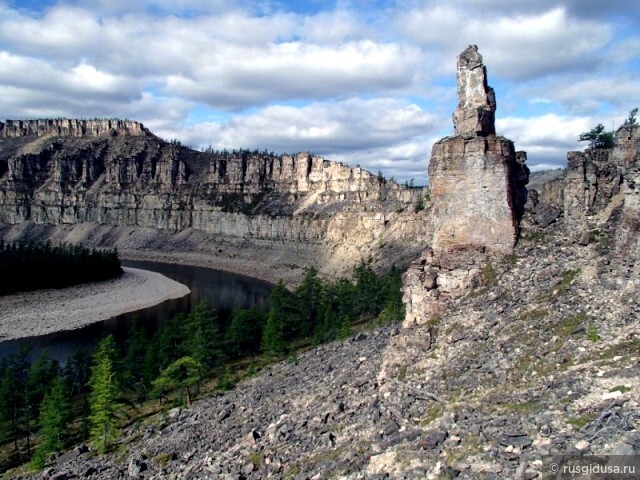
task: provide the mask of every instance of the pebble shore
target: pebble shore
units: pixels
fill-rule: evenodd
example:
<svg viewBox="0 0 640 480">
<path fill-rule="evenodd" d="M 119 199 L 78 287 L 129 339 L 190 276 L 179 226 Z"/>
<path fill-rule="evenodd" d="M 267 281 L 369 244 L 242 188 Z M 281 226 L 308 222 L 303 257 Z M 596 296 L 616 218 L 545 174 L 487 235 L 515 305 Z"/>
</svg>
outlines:
<svg viewBox="0 0 640 480">
<path fill-rule="evenodd" d="M 0 341 L 43 335 L 59 331 L 73 330 L 126 313 L 149 307 L 171 299 L 179 298 L 190 293 L 189 288 L 158 273 L 134 268 L 123 268 L 124 272 L 121 277 L 108 281 L 91 283 L 59 289 L 51 289 L 20 293 L 8 296 L 0 297 Z"/>
</svg>

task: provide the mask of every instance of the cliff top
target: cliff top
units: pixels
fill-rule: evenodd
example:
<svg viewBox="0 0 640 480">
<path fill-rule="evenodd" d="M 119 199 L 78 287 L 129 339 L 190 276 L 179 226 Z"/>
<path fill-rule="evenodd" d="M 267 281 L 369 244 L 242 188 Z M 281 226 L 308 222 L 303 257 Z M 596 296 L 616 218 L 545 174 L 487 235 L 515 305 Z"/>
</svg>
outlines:
<svg viewBox="0 0 640 480">
<path fill-rule="evenodd" d="M 130 120 L 110 119 L 63 119 L 8 120 L 4 123 L 0 122 L 0 137 L 18 137 L 33 136 L 37 137 L 52 136 L 92 137 L 119 136 L 154 136 L 142 123 Z"/>
</svg>

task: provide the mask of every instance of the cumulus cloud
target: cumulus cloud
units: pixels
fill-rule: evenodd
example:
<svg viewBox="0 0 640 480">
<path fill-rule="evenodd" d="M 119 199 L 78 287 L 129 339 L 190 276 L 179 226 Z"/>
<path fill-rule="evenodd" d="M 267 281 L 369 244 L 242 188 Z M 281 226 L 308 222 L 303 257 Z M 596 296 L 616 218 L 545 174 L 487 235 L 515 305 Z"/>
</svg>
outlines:
<svg viewBox="0 0 640 480">
<path fill-rule="evenodd" d="M 64 116 L 116 116 L 138 119 L 165 138 L 180 138 L 190 145 L 294 151 L 305 150 L 405 179 L 424 177 L 431 144 L 451 131 L 450 113 L 455 107 L 455 59 L 467 44 L 478 44 L 498 94 L 499 112 L 509 116 L 500 119 L 497 128 L 529 152 L 530 164 L 563 164 L 567 149 L 576 148 L 576 135 L 596 124 L 624 118 L 637 94 L 640 37 L 635 27 L 640 19 L 640 2 L 587 0 L 420 0 L 400 2 L 341 1 L 337 2 L 270 0 L 255 2 L 243 0 L 66 0 L 40 7 L 0 1 L 0 112 L 14 118 Z"/>
<path fill-rule="evenodd" d="M 557 7 L 547 11 L 529 14 L 517 13 L 495 17 L 481 13 L 477 15 L 452 4 L 441 4 L 403 13 L 398 19 L 402 27 L 410 37 L 425 47 L 445 52 L 445 62 L 444 71 L 454 71 L 455 63 L 450 60 L 467 45 L 481 43 L 481 50 L 486 64 L 491 65 L 491 71 L 507 79 L 522 80 L 573 70 L 589 71 L 603 61 L 599 50 L 611 39 L 611 29 L 609 25 L 593 21 L 570 18 L 565 8 Z M 455 42 L 450 41 L 450 32 L 456 32 Z"/>
<path fill-rule="evenodd" d="M 447 120 L 439 118 L 416 105 L 392 99 L 379 99 L 365 100 L 352 98 L 343 101 L 327 103 L 316 103 L 302 107 L 270 106 L 246 116 L 237 116 L 225 122 L 206 122 L 173 130 L 169 129 L 161 130 L 160 134 L 166 138 L 180 138 L 184 143 L 201 148 L 210 145 L 215 148 L 256 148 L 279 152 L 310 151 L 334 160 L 361 166 L 372 171 L 382 170 L 402 180 L 425 175 L 428 156 L 431 145 L 430 140 Z"/>
<path fill-rule="evenodd" d="M 236 148 L 244 146 L 251 148 L 263 147 L 276 151 L 294 151 L 302 149 L 322 153 L 329 151 L 348 151 L 368 147 L 377 147 L 389 145 L 420 135 L 426 135 L 439 128 L 442 120 L 412 104 L 393 99 L 378 99 L 366 100 L 353 98 L 342 101 L 327 103 L 315 103 L 303 107 L 281 106 L 269 106 L 250 115 L 232 117 L 229 121 L 218 123 L 204 123 L 184 128 L 180 134 L 188 143 L 202 145 L 210 144 L 217 148 Z"/>
<path fill-rule="evenodd" d="M 366 92 L 389 91 L 407 86 L 411 81 L 417 58 L 416 52 L 396 45 L 387 45 L 366 41 L 347 43 L 337 48 L 328 48 L 295 42 L 272 45 L 265 49 L 248 50 L 228 49 L 215 62 L 203 65 L 191 76 L 177 75 L 168 77 L 164 86 L 166 92 L 201 101 L 219 108 L 233 109 L 271 100 L 326 98 Z"/>
<path fill-rule="evenodd" d="M 581 133 L 589 130 L 598 123 L 587 117 L 580 117 L 552 114 L 547 114 L 538 116 L 525 118 L 519 117 L 507 117 L 496 121 L 496 127 L 498 132 L 514 141 L 517 150 L 525 150 L 528 155 L 528 164 L 532 166 L 541 165 L 557 167 L 565 166 L 567 152 L 571 150 L 582 150 L 586 145 L 578 143 L 578 138 Z"/>
</svg>

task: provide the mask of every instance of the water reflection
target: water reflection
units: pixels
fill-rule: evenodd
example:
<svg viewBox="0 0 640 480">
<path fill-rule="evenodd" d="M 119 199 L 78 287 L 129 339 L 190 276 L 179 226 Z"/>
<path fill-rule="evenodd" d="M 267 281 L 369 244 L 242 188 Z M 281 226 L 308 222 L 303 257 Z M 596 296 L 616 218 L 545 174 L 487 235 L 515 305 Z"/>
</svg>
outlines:
<svg viewBox="0 0 640 480">
<path fill-rule="evenodd" d="M 169 300 L 159 305 L 89 325 L 80 329 L 23 339 L 0 342 L 0 358 L 19 351 L 24 347 L 31 347 L 31 358 L 36 357 L 47 348 L 51 357 L 63 361 L 79 349 L 92 350 L 96 340 L 107 334 L 112 334 L 119 340 L 125 339 L 134 317 L 138 318 L 149 334 L 153 333 L 165 322 L 180 312 L 187 312 L 201 301 L 206 300 L 217 310 L 221 319 L 226 319 L 233 308 L 240 307 L 265 306 L 272 284 L 241 275 L 199 267 L 140 261 L 122 261 L 123 266 L 145 269 L 157 272 L 186 285 L 191 289 L 191 294 L 179 299 Z"/>
</svg>

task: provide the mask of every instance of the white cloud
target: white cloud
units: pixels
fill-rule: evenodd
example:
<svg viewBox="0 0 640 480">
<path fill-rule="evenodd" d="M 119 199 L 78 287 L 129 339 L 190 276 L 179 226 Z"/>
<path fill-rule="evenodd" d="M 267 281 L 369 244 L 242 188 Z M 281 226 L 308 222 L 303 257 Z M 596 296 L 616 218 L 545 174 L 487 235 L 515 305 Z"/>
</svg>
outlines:
<svg viewBox="0 0 640 480">
<path fill-rule="evenodd" d="M 27 90 L 37 90 L 44 93 L 48 91 L 53 95 L 68 95 L 76 100 L 85 99 L 89 97 L 93 100 L 111 101 L 115 100 L 126 101 L 132 101 L 140 96 L 138 89 L 141 85 L 136 85 L 136 81 L 130 78 L 115 75 L 99 70 L 92 66 L 82 63 L 67 69 L 59 69 L 44 61 L 32 58 L 13 55 L 7 52 L 0 51 L 0 85 L 9 86 Z"/>
<path fill-rule="evenodd" d="M 606 24 L 569 17 L 565 8 L 557 7 L 544 12 L 529 14 L 516 13 L 497 17 L 466 10 L 451 4 L 426 7 L 400 15 L 399 22 L 408 35 L 426 48 L 437 49 L 445 52 L 446 71 L 454 72 L 456 55 L 469 44 L 480 44 L 485 63 L 491 66 L 491 72 L 505 78 L 519 80 L 572 70 L 591 70 L 602 61 L 598 52 L 611 39 L 611 28 Z M 455 41 L 451 40 L 450 32 L 455 32 Z"/>
<path fill-rule="evenodd" d="M 638 105 L 638 92 L 640 92 L 640 81 L 637 76 L 631 77 L 619 76 L 615 78 L 569 79 L 565 82 L 553 82 L 552 88 L 548 90 L 552 98 L 566 106 L 569 111 L 583 114 L 596 111 L 604 104 L 612 105 L 618 111 L 613 117 L 620 116 L 622 113 Z"/>
<path fill-rule="evenodd" d="M 553 114 L 546 114 L 540 116 L 524 118 L 510 117 L 499 119 L 496 123 L 497 132 L 514 141 L 516 150 L 523 150 L 527 152 L 529 165 L 545 164 L 559 166 L 565 166 L 567 152 L 571 150 L 581 150 L 586 146 L 577 142 L 580 133 L 590 130 L 597 122 L 587 117 L 576 117 Z"/>
<path fill-rule="evenodd" d="M 384 171 L 401 179 L 424 175 L 432 141 L 451 132 L 450 115 L 455 106 L 455 57 L 469 44 L 478 44 L 488 69 L 490 83 L 497 87 L 499 111 L 509 116 L 498 120 L 498 129 L 529 151 L 530 165 L 563 163 L 567 150 L 575 148 L 577 135 L 597 123 L 621 122 L 637 96 L 640 37 L 635 26 L 640 18 L 640 2 L 587 0 L 420 0 L 404 2 L 349 1 L 292 3 L 285 0 L 139 0 L 66 0 L 37 12 L 0 2 L 0 111 L 9 117 L 94 116 L 124 116 L 141 120 L 160 135 L 193 144 L 291 151 L 312 150 L 327 157 Z M 217 120 L 206 120 L 203 111 Z"/>
<path fill-rule="evenodd" d="M 379 44 L 367 41 L 349 43 L 333 48 L 304 44 L 298 42 L 275 44 L 263 49 L 248 49 L 228 48 L 220 53 L 214 53 L 211 62 L 205 62 L 190 75 L 173 75 L 168 77 L 164 86 L 166 92 L 206 103 L 215 107 L 231 109 L 278 100 L 323 98 L 378 91 L 390 91 L 408 86 L 412 80 L 419 56 L 415 50 L 394 45 Z"/>
<path fill-rule="evenodd" d="M 423 136 L 437 129 L 441 120 L 417 106 L 391 99 L 362 100 L 353 98 L 338 102 L 326 103 L 315 103 L 304 107 L 270 106 L 246 116 L 236 116 L 224 123 L 203 123 L 174 132 L 174 135 L 184 139 L 187 143 L 201 145 L 211 144 L 218 148 L 260 147 L 282 152 L 287 151 L 311 150 L 317 153 L 324 153 L 328 151 L 350 151 L 368 147 L 388 146 L 416 136 Z"/>
<path fill-rule="evenodd" d="M 256 148 L 279 152 L 311 151 L 336 161 L 342 161 L 351 165 L 358 164 L 374 172 L 381 168 L 386 174 L 405 179 L 417 176 L 415 172 L 426 172 L 428 153 L 432 147 L 427 138 L 433 137 L 445 120 L 424 111 L 416 105 L 391 99 L 362 100 L 353 98 L 338 102 L 313 104 L 303 107 L 270 106 L 246 116 L 237 116 L 227 122 L 207 122 L 172 130 L 166 129 L 159 132 L 164 138 L 179 138 L 186 144 L 202 148 L 210 145 L 217 149 Z"/>
</svg>

